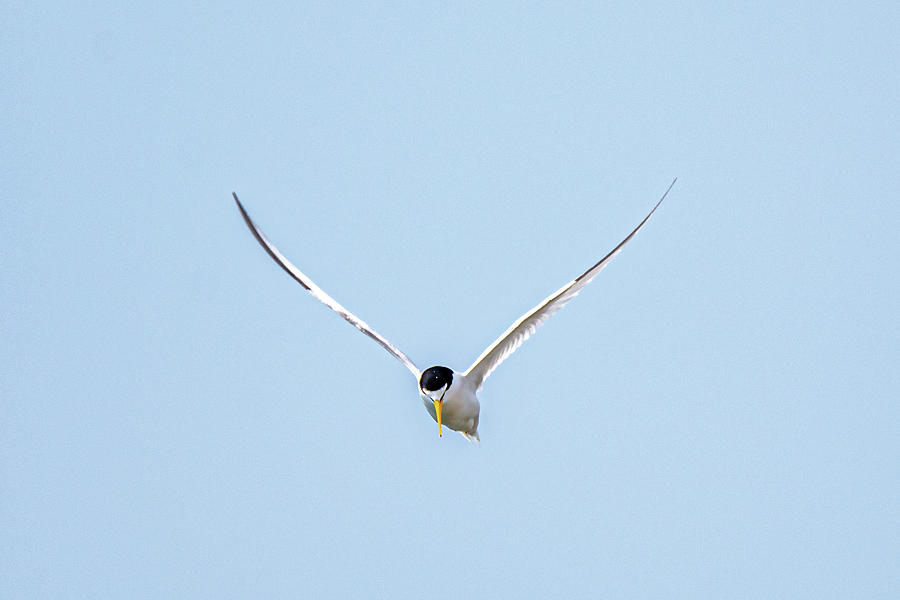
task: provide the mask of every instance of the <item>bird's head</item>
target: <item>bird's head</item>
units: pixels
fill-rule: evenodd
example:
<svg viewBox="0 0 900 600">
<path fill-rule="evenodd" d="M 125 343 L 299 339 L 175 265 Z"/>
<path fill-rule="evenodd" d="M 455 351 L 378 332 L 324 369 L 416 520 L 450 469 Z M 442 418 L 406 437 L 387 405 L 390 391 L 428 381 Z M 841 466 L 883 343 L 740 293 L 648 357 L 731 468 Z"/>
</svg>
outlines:
<svg viewBox="0 0 900 600">
<path fill-rule="evenodd" d="M 452 384 L 453 378 L 453 371 L 447 367 L 435 366 L 422 371 L 419 381 L 420 390 L 422 394 L 433 402 L 437 422 L 439 426 L 439 435 L 442 436 L 442 407 L 444 395 Z"/>
</svg>

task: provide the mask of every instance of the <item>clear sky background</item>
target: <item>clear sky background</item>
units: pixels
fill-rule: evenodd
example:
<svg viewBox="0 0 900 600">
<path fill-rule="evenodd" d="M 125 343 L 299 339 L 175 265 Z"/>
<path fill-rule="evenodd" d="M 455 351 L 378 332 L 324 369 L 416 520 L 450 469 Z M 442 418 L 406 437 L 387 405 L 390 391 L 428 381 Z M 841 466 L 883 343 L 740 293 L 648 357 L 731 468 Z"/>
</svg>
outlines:
<svg viewBox="0 0 900 600">
<path fill-rule="evenodd" d="M 600 4 L 289 3 L 279 6 L 37 2 L 3 7 L 0 133 L 0 596 L 7 598 L 362 598 L 900 598 L 900 282 L 900 126 L 900 11 L 895 3 Z M 676 175 L 679 183 L 646 227 L 593 283 L 494 373 L 482 391 L 481 446 L 436 431 L 402 365 L 305 293 L 270 261 L 245 228 L 229 195 L 236 190 L 266 234 L 315 281 L 425 367 L 439 363 L 462 370 L 517 317 L 607 252 L 636 225 Z"/>
</svg>

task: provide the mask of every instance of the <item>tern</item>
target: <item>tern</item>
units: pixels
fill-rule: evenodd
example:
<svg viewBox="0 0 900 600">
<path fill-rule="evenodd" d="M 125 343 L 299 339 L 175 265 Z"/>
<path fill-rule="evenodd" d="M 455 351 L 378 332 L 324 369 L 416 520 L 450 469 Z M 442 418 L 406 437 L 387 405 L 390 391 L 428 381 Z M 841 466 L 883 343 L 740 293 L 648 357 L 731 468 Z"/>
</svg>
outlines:
<svg viewBox="0 0 900 600">
<path fill-rule="evenodd" d="M 459 432 L 470 441 L 479 442 L 478 432 L 480 405 L 477 395 L 488 376 L 544 323 L 582 290 L 623 248 L 644 225 L 660 205 L 675 183 L 675 179 L 643 220 L 616 246 L 605 256 L 580 275 L 560 288 L 518 319 L 483 352 L 465 372 L 459 372 L 444 366 L 434 366 L 421 371 L 406 354 L 326 293 L 286 258 L 266 237 L 249 215 L 235 193 L 233 198 L 246 224 L 258 242 L 277 264 L 313 296 L 381 346 L 402 363 L 414 376 L 418 384 L 420 397 L 427 411 L 438 425 L 440 437 L 444 426 Z"/>
</svg>

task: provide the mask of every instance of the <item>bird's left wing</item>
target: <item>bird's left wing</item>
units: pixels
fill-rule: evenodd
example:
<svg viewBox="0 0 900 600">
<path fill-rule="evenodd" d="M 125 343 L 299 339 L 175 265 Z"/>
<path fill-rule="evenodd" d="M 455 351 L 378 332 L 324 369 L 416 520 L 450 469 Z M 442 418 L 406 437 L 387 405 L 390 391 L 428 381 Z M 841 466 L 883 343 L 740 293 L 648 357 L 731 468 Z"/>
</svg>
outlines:
<svg viewBox="0 0 900 600">
<path fill-rule="evenodd" d="M 475 383 L 477 389 L 481 388 L 483 382 L 494 370 L 545 322 L 583 289 L 622 249 L 625 245 L 647 221 L 666 197 L 677 179 L 670 185 L 655 206 L 630 234 L 602 259 L 576 278 L 562 287 L 512 324 L 503 334 L 480 355 L 464 374 L 469 379 Z"/>
<path fill-rule="evenodd" d="M 350 312 L 339 303 L 327 294 L 279 252 L 275 246 L 271 244 L 262 232 L 251 219 L 235 193 L 232 194 L 245 222 L 259 243 L 280 267 L 317 299 L 336 312 L 343 318 L 366 335 L 375 341 L 406 366 L 418 381 L 420 375 L 420 371 L 409 357 L 377 332 L 373 328 Z"/>
</svg>

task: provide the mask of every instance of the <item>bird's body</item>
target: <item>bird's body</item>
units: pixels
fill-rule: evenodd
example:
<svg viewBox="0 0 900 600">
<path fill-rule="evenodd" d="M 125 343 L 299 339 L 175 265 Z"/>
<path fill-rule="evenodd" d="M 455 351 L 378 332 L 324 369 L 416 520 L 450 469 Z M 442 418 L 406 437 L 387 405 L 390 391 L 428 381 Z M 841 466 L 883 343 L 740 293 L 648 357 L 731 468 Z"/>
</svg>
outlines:
<svg viewBox="0 0 900 600">
<path fill-rule="evenodd" d="M 327 294 L 291 263 L 270 243 L 251 219 L 236 195 L 233 196 L 246 224 L 260 244 L 279 266 L 315 297 L 381 346 L 406 366 L 417 379 L 421 399 L 427 411 L 438 424 L 440 433 L 444 425 L 477 442 L 480 410 L 478 395 L 484 381 L 497 366 L 526 340 L 552 315 L 578 294 L 642 227 L 665 198 L 675 181 L 674 180 L 658 202 L 637 227 L 608 254 L 575 279 L 566 284 L 512 324 L 494 343 L 485 350 L 465 372 L 458 372 L 443 366 L 434 366 L 421 372 L 411 359 L 367 324 L 346 309 Z"/>
</svg>

